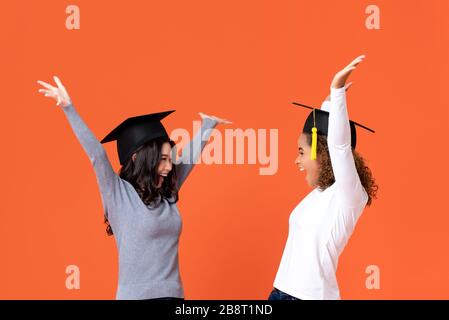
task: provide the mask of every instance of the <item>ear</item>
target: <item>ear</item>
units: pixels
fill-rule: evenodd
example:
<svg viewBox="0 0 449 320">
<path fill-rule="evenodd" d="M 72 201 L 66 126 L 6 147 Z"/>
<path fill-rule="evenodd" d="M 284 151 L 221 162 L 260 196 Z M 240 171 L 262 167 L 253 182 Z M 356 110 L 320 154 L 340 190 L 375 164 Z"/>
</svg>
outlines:
<svg viewBox="0 0 449 320">
<path fill-rule="evenodd" d="M 136 153 L 135 152 L 132 156 L 132 161 L 135 161 L 136 157 Z"/>
</svg>

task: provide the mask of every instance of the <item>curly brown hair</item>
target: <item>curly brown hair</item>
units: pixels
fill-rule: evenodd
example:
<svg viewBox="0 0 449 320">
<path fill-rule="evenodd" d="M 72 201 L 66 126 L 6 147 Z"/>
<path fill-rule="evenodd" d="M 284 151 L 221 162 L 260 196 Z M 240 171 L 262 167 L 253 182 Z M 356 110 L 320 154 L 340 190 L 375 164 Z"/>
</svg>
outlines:
<svg viewBox="0 0 449 320">
<path fill-rule="evenodd" d="M 318 181 L 319 189 L 324 190 L 332 185 L 335 181 L 326 137 L 318 135 L 317 144 L 317 158 L 320 162 L 320 171 Z M 368 196 L 367 206 L 371 205 L 373 199 L 377 198 L 378 185 L 376 183 L 372 173 L 365 160 L 354 148 L 352 151 L 356 167 L 360 180 Z M 305 133 L 307 138 L 307 142 L 310 146 L 312 143 L 312 139 L 311 134 Z"/>
</svg>

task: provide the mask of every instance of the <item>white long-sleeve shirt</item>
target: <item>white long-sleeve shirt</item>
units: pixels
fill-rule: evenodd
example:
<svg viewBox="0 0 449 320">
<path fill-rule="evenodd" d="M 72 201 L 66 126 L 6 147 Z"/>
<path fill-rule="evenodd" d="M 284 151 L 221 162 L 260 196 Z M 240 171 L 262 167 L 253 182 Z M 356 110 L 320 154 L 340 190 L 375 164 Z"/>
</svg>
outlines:
<svg viewBox="0 0 449 320">
<path fill-rule="evenodd" d="M 367 203 L 368 196 L 361 183 L 355 165 L 351 148 L 351 138 L 349 120 L 346 104 L 345 88 L 331 89 L 331 96 L 328 134 L 327 141 L 335 179 L 335 183 L 323 191 L 316 188 L 307 195 L 292 212 L 289 219 L 289 234 L 279 268 L 274 283 L 274 287 L 288 294 L 301 299 L 340 299 L 339 289 L 336 277 L 336 273 L 339 257 L 354 230 L 356 223 Z"/>
</svg>

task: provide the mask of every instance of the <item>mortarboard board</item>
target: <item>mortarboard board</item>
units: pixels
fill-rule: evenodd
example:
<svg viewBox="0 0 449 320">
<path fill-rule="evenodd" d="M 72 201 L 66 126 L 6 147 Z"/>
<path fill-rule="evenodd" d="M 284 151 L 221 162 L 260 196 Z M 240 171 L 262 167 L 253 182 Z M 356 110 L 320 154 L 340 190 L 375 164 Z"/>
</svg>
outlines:
<svg viewBox="0 0 449 320">
<path fill-rule="evenodd" d="M 316 159 L 316 138 L 314 138 L 314 133 L 327 137 L 328 133 L 329 110 L 328 108 L 329 102 L 325 101 L 320 109 L 319 109 L 295 102 L 292 104 L 302 107 L 307 108 L 312 110 L 305 122 L 303 130 L 304 133 L 312 133 L 312 159 Z M 357 140 L 356 130 L 356 126 L 358 126 L 373 133 L 376 131 L 354 121 L 350 120 L 351 140 L 351 145 L 353 149 L 355 149 Z"/>
<path fill-rule="evenodd" d="M 163 119 L 175 111 L 176 110 L 161 112 L 128 118 L 109 133 L 100 143 L 105 143 L 117 140 L 117 147 L 120 163 L 122 165 L 129 159 L 136 150 L 150 140 L 161 137 L 169 137 L 161 121 Z"/>
</svg>

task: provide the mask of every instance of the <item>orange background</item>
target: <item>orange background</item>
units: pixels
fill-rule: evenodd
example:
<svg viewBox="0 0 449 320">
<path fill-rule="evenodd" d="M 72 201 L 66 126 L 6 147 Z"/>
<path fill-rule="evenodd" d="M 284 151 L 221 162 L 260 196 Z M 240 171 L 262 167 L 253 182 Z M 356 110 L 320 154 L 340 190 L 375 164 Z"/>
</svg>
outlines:
<svg viewBox="0 0 449 320">
<path fill-rule="evenodd" d="M 375 129 L 374 135 L 359 131 L 358 150 L 367 158 L 380 187 L 378 200 L 364 212 L 350 241 L 340 259 L 338 278 L 343 299 L 449 298 L 449 268 L 447 226 L 449 222 L 447 200 L 447 98 L 449 10 L 449 1 L 386 1 L 304 1 L 103 1 L 16 1 L 2 2 L 0 21 L 0 39 L 2 170 L 0 240 L 0 299 L 114 299 L 117 282 L 117 255 L 114 239 L 106 237 L 99 193 L 92 167 L 71 130 L 63 113 L 53 102 L 37 93 L 36 80 L 52 81 L 53 74 L 61 77 L 81 115 L 97 137 L 101 138 L 126 117 L 174 108 L 178 111 L 164 122 L 168 130 L 184 127 L 190 131 L 199 111 L 231 119 L 235 123 L 227 128 L 279 128 L 279 170 L 275 176 L 258 175 L 259 165 L 198 165 L 183 188 L 179 205 L 184 224 L 180 244 L 180 266 L 187 299 L 266 299 L 271 289 L 287 237 L 289 213 L 310 190 L 294 163 L 297 152 L 296 140 L 307 113 L 290 105 L 293 100 L 318 105 L 327 94 L 332 76 L 359 54 L 367 54 L 367 59 L 351 77 L 355 84 L 349 93 L 348 105 L 351 118 Z M 70 4 L 77 4 L 81 11 L 81 30 L 70 31 L 65 28 L 65 7 Z M 381 273 L 381 290 L 367 290 L 365 268 L 370 264 L 379 265 Z M 71 264 L 79 265 L 81 273 L 81 290 L 67 290 L 65 268 Z M 381 30 L 367 30 L 365 9 L 370 3 L 380 6 Z M 110 143 L 106 148 L 115 168 L 119 169 L 115 145 Z"/>
</svg>

